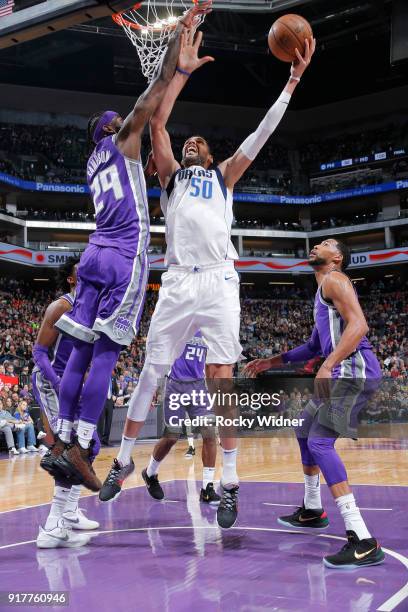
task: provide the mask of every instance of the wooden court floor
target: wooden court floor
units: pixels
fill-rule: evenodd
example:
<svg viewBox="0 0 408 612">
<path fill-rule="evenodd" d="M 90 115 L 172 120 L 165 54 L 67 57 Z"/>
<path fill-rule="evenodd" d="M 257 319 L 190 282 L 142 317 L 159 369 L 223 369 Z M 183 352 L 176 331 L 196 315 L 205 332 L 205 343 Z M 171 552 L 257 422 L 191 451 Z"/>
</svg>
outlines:
<svg viewBox="0 0 408 612">
<path fill-rule="evenodd" d="M 361 439 L 357 442 L 350 440 L 339 440 L 337 447 L 346 465 L 351 484 L 390 485 L 408 486 L 408 441 L 397 439 Z M 294 438 L 258 438 L 256 439 L 240 439 L 239 447 L 238 472 L 242 481 L 275 482 L 303 482 L 297 443 Z M 40 458 L 37 453 L 0 459 L 0 512 L 51 502 L 53 481 L 39 466 Z M 196 440 L 196 455 L 194 459 L 185 459 L 186 441 L 182 439 L 172 450 L 160 467 L 160 480 L 195 479 L 200 482 L 202 476 L 201 449 L 201 440 Z M 126 481 L 124 488 L 128 488 L 143 484 L 140 474 L 147 463 L 153 448 L 153 443 L 138 443 L 135 447 L 133 454 L 136 470 Z M 104 448 L 95 462 L 95 470 L 103 481 L 117 452 L 117 448 Z M 220 476 L 220 452 L 217 458 L 216 481 Z M 85 490 L 82 495 L 91 494 Z"/>
</svg>

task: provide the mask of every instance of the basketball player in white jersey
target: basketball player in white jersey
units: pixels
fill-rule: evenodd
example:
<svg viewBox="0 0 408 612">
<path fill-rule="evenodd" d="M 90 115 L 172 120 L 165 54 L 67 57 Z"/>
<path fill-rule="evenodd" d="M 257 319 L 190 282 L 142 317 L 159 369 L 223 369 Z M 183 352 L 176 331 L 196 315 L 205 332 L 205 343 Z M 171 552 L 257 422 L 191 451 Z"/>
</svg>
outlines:
<svg viewBox="0 0 408 612">
<path fill-rule="evenodd" d="M 315 49 L 315 40 L 307 41 L 304 57 L 297 53 L 298 59 L 292 66 L 289 80 L 280 96 L 257 128 L 231 157 L 215 167 L 208 143 L 202 137 L 194 136 L 188 139 L 183 147 L 181 164 L 175 160 L 166 126 L 176 99 L 193 71 L 208 62 L 213 61 L 211 57 L 197 58 L 202 38 L 202 33 L 185 32 L 183 36 L 178 68 L 159 106 L 150 122 L 153 153 L 162 189 L 161 205 L 166 222 L 166 265 L 170 268 L 162 277 L 162 285 L 148 334 L 146 359 L 139 383 L 131 399 L 120 452 L 100 492 L 100 499 L 106 501 L 116 496 L 124 478 L 134 470 L 131 453 L 135 439 L 144 423 L 159 381 L 182 350 L 186 342 L 199 327 L 209 346 L 207 358 L 207 378 L 231 380 L 234 366 L 242 352 L 239 338 L 240 318 L 239 279 L 234 267 L 234 261 L 239 258 L 230 238 L 233 215 L 232 208 L 234 186 L 254 160 L 283 117 L 292 95 L 311 59 Z M 237 446 L 236 438 L 220 437 L 223 450 L 222 499 L 217 512 L 219 526 L 226 528 L 232 527 L 237 518 L 238 478 L 236 467 Z"/>
</svg>

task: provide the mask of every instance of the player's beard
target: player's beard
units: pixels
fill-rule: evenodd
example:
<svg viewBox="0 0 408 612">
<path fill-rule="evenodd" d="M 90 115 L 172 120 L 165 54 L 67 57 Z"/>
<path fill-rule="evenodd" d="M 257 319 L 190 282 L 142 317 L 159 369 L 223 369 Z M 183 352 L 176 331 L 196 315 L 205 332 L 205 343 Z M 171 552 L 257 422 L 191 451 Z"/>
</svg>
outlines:
<svg viewBox="0 0 408 612">
<path fill-rule="evenodd" d="M 194 165 L 203 166 L 204 166 L 205 162 L 205 160 L 199 155 L 197 155 L 193 157 L 191 156 L 184 156 L 181 163 L 184 168 L 187 168 Z"/>
<path fill-rule="evenodd" d="M 311 259 L 310 258 L 308 262 L 311 267 L 319 267 L 327 264 L 327 262 L 324 258 L 316 256 L 318 257 Z"/>
</svg>

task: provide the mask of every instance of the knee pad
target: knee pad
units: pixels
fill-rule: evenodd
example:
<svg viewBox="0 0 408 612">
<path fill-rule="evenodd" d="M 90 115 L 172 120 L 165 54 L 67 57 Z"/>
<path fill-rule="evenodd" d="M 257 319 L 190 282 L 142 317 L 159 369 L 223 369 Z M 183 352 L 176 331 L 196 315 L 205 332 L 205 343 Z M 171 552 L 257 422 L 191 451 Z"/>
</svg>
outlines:
<svg viewBox="0 0 408 612">
<path fill-rule="evenodd" d="M 151 405 L 152 400 L 161 380 L 162 380 L 169 369 L 169 366 L 164 364 L 154 364 L 146 361 L 142 371 L 136 388 L 131 397 L 128 409 L 127 418 L 133 421 L 140 422 L 145 421 Z"/>
</svg>

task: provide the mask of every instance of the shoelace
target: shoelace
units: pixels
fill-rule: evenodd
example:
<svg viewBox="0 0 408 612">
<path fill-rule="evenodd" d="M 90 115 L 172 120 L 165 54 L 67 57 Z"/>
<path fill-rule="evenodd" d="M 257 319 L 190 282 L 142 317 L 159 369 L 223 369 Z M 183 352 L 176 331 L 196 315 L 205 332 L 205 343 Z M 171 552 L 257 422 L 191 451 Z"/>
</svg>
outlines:
<svg viewBox="0 0 408 612">
<path fill-rule="evenodd" d="M 237 495 L 238 494 L 234 491 L 224 490 L 224 491 L 221 502 L 221 506 L 229 510 L 233 510 L 234 508 L 235 503 Z"/>
<path fill-rule="evenodd" d="M 110 471 L 108 476 L 107 481 L 110 484 L 114 484 L 117 477 L 121 469 L 121 467 L 117 460 L 115 459 L 112 467 Z"/>
</svg>

